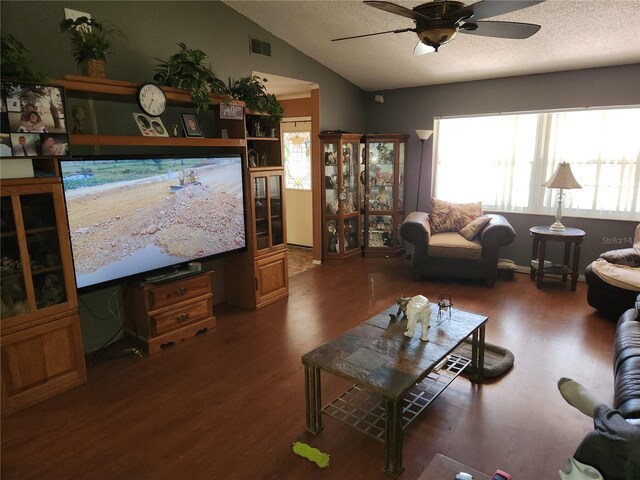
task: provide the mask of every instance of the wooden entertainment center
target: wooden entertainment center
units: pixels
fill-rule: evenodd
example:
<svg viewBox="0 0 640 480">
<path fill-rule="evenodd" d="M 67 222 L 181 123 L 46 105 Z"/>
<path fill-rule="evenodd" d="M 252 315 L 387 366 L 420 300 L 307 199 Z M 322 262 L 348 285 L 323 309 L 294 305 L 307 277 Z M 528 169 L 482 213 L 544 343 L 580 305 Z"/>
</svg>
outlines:
<svg viewBox="0 0 640 480">
<path fill-rule="evenodd" d="M 51 84 L 66 89 L 67 131 L 72 132 L 71 107 L 80 106 L 87 114 L 88 132 L 69 134 L 71 153 L 77 155 L 112 153 L 130 154 L 191 152 L 195 155 L 213 153 L 241 154 L 245 167 L 246 251 L 230 255 L 224 261 L 226 302 L 243 308 L 256 309 L 288 296 L 287 251 L 284 198 L 284 172 L 281 155 L 280 126 L 260 113 L 243 111 L 242 118 L 222 118 L 220 104 L 226 101 L 222 96 L 210 95 L 212 105 L 208 112 L 199 112 L 204 137 L 160 136 L 140 136 L 132 119 L 131 113 L 138 111 L 135 99 L 139 83 L 67 75 L 63 80 L 53 80 Z M 59 167 L 56 158 L 33 158 L 33 163 L 40 174 L 33 178 L 1 180 L 3 243 L 13 242 L 16 258 L 20 258 L 22 266 L 11 271 L 2 270 L 3 307 L 1 328 L 2 384 L 2 415 L 10 414 L 86 382 L 86 374 L 71 253 Z M 139 340 L 148 353 L 158 352 L 163 347 L 214 327 L 212 272 L 204 272 L 160 285 L 148 283 L 127 283 L 124 289 L 126 332 Z M 163 86 L 169 107 L 162 117 L 167 127 L 180 124 L 180 112 L 186 110 L 194 112 L 190 92 Z M 11 310 L 4 308 L 6 287 L 15 280 L 24 283 L 25 299 L 6 298 Z M 43 301 L 45 276 L 54 273 L 59 282 L 57 298 Z M 34 242 L 47 242 L 48 256 L 34 265 Z M 29 198 L 49 207 L 45 215 L 28 209 Z M 258 160 L 253 167 L 249 162 L 248 149 Z M 47 222 L 46 226 L 34 225 L 34 218 Z M 256 122 L 260 123 L 262 131 L 255 131 Z M 9 219 L 13 228 L 4 226 Z"/>
</svg>

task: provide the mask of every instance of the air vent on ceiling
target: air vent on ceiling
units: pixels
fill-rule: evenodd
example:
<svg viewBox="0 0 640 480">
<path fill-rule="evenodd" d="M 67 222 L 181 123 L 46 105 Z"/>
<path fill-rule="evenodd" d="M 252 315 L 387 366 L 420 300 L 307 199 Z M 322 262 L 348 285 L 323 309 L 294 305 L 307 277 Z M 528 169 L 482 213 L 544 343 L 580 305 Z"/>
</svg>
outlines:
<svg viewBox="0 0 640 480">
<path fill-rule="evenodd" d="M 271 57 L 271 43 L 254 38 L 250 38 L 250 49 L 251 53 Z"/>
</svg>

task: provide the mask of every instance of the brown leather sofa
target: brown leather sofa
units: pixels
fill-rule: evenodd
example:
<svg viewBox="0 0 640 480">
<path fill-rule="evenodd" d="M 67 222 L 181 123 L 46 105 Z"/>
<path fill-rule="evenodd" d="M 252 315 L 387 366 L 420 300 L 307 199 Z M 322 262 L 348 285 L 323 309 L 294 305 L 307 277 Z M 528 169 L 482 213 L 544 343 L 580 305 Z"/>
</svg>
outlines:
<svg viewBox="0 0 640 480">
<path fill-rule="evenodd" d="M 495 214 L 488 214 L 490 221 L 471 242 L 454 232 L 440 233 L 432 235 L 429 220 L 429 214 L 422 212 L 412 212 L 406 218 L 401 226 L 400 233 L 402 238 L 413 245 L 412 268 L 413 275 L 416 279 L 428 277 L 467 279 L 484 281 L 490 286 L 494 285 L 498 274 L 497 261 L 500 247 L 507 245 L 513 241 L 516 235 L 512 226 L 503 216 Z"/>
</svg>

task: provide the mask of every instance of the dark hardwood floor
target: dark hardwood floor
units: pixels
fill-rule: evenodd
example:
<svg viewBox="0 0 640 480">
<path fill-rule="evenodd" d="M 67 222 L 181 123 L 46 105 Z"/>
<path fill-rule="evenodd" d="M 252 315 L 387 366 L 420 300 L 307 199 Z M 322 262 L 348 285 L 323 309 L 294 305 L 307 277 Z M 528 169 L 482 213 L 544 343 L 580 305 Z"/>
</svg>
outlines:
<svg viewBox="0 0 640 480">
<path fill-rule="evenodd" d="M 2 420 L 2 479 L 110 479 L 332 479 L 384 479 L 384 445 L 326 416 L 323 430 L 316 438 L 305 432 L 304 387 L 301 355 L 347 330 L 392 304 L 400 294 L 434 297 L 439 293 L 451 293 L 455 307 L 488 315 L 487 341 L 510 349 L 515 354 L 515 365 L 506 375 L 478 386 L 459 376 L 405 432 L 402 480 L 415 480 L 438 451 L 489 474 L 499 467 L 521 480 L 556 479 L 558 471 L 592 425 L 591 420 L 564 402 L 555 385 L 562 375 L 578 380 L 609 405 L 612 400 L 612 341 L 616 322 L 600 317 L 586 304 L 586 286 L 580 283 L 575 293 L 559 282 L 549 280 L 540 291 L 527 275 L 516 274 L 514 280 L 500 280 L 493 289 L 476 284 L 412 281 L 408 259 L 354 259 L 334 261 L 291 277 L 289 299 L 255 312 L 216 306 L 217 328 L 149 357 L 109 358 L 108 354 L 88 370 L 89 383 Z M 331 465 L 324 471 L 290 451 L 297 438 L 331 455 Z M 325 373 L 322 386 L 323 404 L 338 395 L 349 385 Z"/>
</svg>

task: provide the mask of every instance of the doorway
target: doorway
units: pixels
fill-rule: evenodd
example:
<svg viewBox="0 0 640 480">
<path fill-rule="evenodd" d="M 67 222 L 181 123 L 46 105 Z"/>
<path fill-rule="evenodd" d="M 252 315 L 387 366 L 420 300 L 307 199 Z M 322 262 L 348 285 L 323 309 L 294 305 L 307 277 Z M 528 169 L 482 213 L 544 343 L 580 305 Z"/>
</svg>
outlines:
<svg viewBox="0 0 640 480">
<path fill-rule="evenodd" d="M 285 171 L 285 185 L 287 206 L 286 211 L 286 219 L 288 244 L 311 248 L 313 247 L 313 214 L 311 149 L 311 118 L 284 118 L 281 124 L 282 146 L 282 155 Z"/>
</svg>

